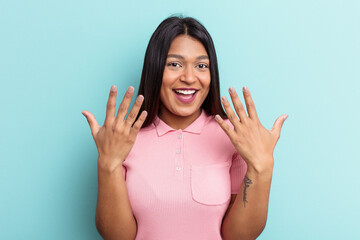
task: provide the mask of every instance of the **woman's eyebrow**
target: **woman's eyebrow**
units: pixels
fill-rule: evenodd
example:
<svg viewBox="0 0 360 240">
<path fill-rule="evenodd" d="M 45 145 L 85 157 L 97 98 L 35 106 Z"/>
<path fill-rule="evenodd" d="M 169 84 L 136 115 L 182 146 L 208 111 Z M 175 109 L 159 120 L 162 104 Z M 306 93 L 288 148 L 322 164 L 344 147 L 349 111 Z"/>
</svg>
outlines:
<svg viewBox="0 0 360 240">
<path fill-rule="evenodd" d="M 182 59 L 183 61 L 184 57 L 182 55 L 176 54 L 168 54 L 167 58 L 175 58 Z M 210 58 L 206 55 L 201 55 L 196 58 L 198 60 L 206 59 L 208 59 Z"/>
<path fill-rule="evenodd" d="M 167 58 L 174 58 L 183 59 L 185 58 L 181 55 L 175 54 L 168 54 Z"/>
<path fill-rule="evenodd" d="M 202 56 L 198 56 L 196 59 L 200 60 L 205 59 L 209 60 L 208 59 L 210 58 L 206 55 L 200 55 Z"/>
</svg>

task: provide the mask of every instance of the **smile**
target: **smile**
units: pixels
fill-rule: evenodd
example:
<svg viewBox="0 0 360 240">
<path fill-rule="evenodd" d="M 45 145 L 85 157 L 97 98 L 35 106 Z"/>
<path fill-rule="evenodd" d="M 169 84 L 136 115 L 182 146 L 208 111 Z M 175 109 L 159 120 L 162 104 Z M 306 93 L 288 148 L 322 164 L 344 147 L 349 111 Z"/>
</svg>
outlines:
<svg viewBox="0 0 360 240">
<path fill-rule="evenodd" d="M 188 104 L 192 102 L 196 97 L 198 90 L 193 90 L 195 89 L 188 90 L 176 89 L 172 91 L 174 92 L 176 97 L 180 102 Z"/>
</svg>

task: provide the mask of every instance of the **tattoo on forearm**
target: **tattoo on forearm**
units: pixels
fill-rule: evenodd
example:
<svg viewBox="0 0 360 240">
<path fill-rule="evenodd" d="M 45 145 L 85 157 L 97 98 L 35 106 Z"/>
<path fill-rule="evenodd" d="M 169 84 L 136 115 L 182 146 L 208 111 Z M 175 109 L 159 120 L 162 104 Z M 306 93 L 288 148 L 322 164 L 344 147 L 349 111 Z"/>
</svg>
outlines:
<svg viewBox="0 0 360 240">
<path fill-rule="evenodd" d="M 247 188 L 253 183 L 251 179 L 246 176 L 245 175 L 244 182 L 244 187 L 243 196 L 244 208 L 246 205 L 246 203 L 248 203 L 246 196 L 247 198 Z"/>
</svg>

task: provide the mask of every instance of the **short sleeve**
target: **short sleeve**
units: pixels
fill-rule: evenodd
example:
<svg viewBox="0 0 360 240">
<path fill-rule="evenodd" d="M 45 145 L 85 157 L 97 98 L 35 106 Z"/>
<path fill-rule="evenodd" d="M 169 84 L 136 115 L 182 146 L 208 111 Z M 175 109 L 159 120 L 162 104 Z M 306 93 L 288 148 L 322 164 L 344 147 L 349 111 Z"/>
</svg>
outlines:
<svg viewBox="0 0 360 240">
<path fill-rule="evenodd" d="M 238 194 L 239 190 L 244 178 L 247 171 L 247 167 L 246 163 L 243 159 L 238 152 L 235 152 L 232 157 L 232 164 L 230 168 L 231 188 L 231 194 Z"/>
</svg>

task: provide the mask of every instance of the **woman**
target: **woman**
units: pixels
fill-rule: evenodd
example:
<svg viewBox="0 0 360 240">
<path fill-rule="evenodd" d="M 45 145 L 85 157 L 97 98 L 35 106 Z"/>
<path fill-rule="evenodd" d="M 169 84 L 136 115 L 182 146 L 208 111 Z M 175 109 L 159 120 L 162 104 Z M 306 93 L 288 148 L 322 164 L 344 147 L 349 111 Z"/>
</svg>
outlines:
<svg viewBox="0 0 360 240">
<path fill-rule="evenodd" d="M 115 112 L 117 88 L 112 86 L 108 101 L 104 126 L 100 126 L 93 115 L 87 111 L 82 111 L 88 121 L 99 153 L 98 164 L 98 199 L 96 213 L 96 225 L 99 232 L 105 239 L 205 239 L 255 239 L 265 227 L 273 165 L 273 151 L 280 134 L 281 127 L 287 115 L 279 117 L 270 131 L 266 129 L 260 124 L 249 89 L 244 86 L 243 93 L 248 114 L 247 114 L 235 90 L 231 87 L 229 91 L 236 113 L 232 109 L 225 97 L 221 98 L 226 114 L 221 106 L 218 70 L 215 49 L 209 33 L 199 22 L 192 18 L 169 17 L 161 23 L 151 37 L 146 53 L 138 95 L 133 107 L 126 118 L 134 91 L 134 87 L 129 87 L 121 103 L 116 117 Z"/>
</svg>

